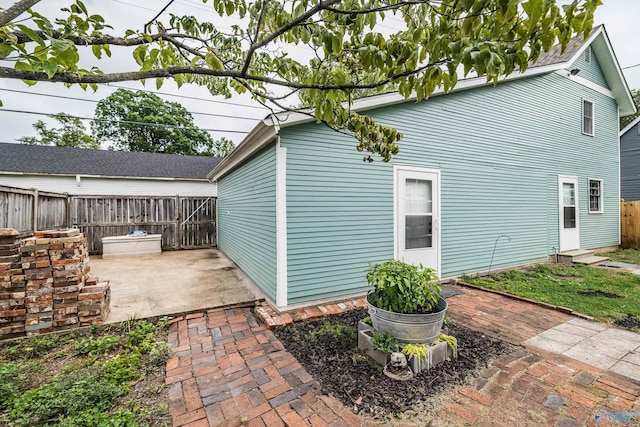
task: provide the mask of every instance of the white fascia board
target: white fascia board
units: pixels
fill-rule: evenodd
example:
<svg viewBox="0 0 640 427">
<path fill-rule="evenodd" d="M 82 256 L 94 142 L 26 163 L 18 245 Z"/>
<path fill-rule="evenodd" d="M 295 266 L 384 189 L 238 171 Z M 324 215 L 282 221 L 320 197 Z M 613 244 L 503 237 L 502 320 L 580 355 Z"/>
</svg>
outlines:
<svg viewBox="0 0 640 427">
<path fill-rule="evenodd" d="M 207 179 L 203 178 L 184 178 L 162 177 L 127 176 L 96 175 L 87 174 L 59 173 L 47 173 L 25 172 L 4 171 L 0 171 L 0 175 L 34 176 L 51 177 L 76 177 L 96 179 L 114 179 L 137 180 L 173 181 L 207 182 Z"/>
<path fill-rule="evenodd" d="M 581 77 L 577 75 L 571 75 L 569 69 L 565 69 L 556 71 L 555 73 L 563 77 L 573 81 L 581 85 L 589 88 L 610 98 L 615 99 L 615 95 L 610 90 L 595 83 L 585 78 Z"/>
<path fill-rule="evenodd" d="M 234 168 L 245 159 L 272 141 L 274 141 L 277 134 L 277 129 L 271 119 L 267 118 L 259 122 L 235 149 L 228 155 L 207 175 L 207 179 L 212 182 L 216 181 L 222 176 Z"/>
<path fill-rule="evenodd" d="M 630 91 L 623 73 L 611 44 L 604 25 L 601 25 L 589 38 L 570 60 L 569 65 L 575 63 L 589 46 L 593 48 L 603 73 L 611 89 L 611 92 L 618 103 L 621 117 L 633 114 L 637 111 Z"/>
<path fill-rule="evenodd" d="M 619 136 L 621 137 L 627 132 L 640 122 L 640 116 L 639 116 L 630 123 L 624 128 L 620 131 Z"/>
</svg>

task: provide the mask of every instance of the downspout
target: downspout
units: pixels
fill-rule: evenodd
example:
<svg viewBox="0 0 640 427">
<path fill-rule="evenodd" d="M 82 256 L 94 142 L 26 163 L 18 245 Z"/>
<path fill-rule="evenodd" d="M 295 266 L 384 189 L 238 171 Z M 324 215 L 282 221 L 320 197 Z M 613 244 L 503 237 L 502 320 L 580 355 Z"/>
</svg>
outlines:
<svg viewBox="0 0 640 427">
<path fill-rule="evenodd" d="M 280 146 L 279 126 L 277 120 L 272 117 L 273 124 L 276 135 L 276 143 L 275 147 L 276 157 L 276 240 L 276 305 L 281 308 L 286 307 L 288 304 L 287 239 L 287 209 L 286 186 L 286 148 Z"/>
</svg>

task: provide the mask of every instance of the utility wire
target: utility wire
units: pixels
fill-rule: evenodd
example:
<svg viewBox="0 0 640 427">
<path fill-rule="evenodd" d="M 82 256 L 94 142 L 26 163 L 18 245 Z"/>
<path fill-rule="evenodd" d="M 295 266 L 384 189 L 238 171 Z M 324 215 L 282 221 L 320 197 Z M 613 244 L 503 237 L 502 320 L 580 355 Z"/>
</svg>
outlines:
<svg viewBox="0 0 640 427">
<path fill-rule="evenodd" d="M 14 89 L 0 88 L 0 91 L 3 91 L 31 95 L 49 97 L 61 99 L 66 99 L 87 102 L 96 103 L 101 102 L 97 100 L 66 96 L 49 94 L 41 93 L 36 93 Z M 189 111 L 190 114 L 227 118 L 243 120 L 258 121 L 262 118 L 255 118 L 239 116 L 227 115 L 214 113 L 194 112 Z"/>
<path fill-rule="evenodd" d="M 98 122 L 117 123 L 130 124 L 143 126 L 160 127 L 183 130 L 189 130 L 191 129 L 180 126 L 143 122 L 139 122 L 123 120 L 114 120 L 90 118 L 66 114 L 66 116 L 82 120 L 94 121 Z M 12 109 L 0 108 L 0 112 L 8 112 L 24 114 L 41 115 L 51 117 L 58 115 L 58 113 L 46 113 Z M 196 128 L 200 130 L 214 132 L 223 132 L 232 133 L 247 134 L 249 131 L 244 131 L 221 129 L 214 129 Z"/>
<path fill-rule="evenodd" d="M 625 70 L 623 69 L 629 69 L 634 68 L 640 66 L 640 63 L 630 66 L 624 67 L 621 69 Z"/>
<path fill-rule="evenodd" d="M 165 92 L 155 91 L 144 89 L 139 89 L 111 83 L 99 83 L 102 85 L 119 88 L 157 94 L 176 97 L 179 98 L 195 100 L 207 102 L 218 103 L 226 105 L 230 105 L 239 106 L 247 108 L 251 108 L 263 110 L 268 110 L 264 107 L 231 102 L 208 99 L 202 98 L 183 95 L 174 94 Z"/>
</svg>

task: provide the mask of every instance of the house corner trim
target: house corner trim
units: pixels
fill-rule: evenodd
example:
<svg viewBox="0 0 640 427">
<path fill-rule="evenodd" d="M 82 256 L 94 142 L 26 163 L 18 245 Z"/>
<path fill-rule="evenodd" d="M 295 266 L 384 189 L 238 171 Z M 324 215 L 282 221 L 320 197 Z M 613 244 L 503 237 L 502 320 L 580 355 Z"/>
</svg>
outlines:
<svg viewBox="0 0 640 427">
<path fill-rule="evenodd" d="M 286 186 L 286 148 L 280 146 L 280 138 L 278 135 L 276 145 L 276 257 L 277 261 L 276 266 L 276 305 L 279 307 L 286 307 L 288 303 L 288 299 L 287 295 L 288 287 L 287 280 L 288 276 L 287 269 L 287 209 Z"/>
</svg>

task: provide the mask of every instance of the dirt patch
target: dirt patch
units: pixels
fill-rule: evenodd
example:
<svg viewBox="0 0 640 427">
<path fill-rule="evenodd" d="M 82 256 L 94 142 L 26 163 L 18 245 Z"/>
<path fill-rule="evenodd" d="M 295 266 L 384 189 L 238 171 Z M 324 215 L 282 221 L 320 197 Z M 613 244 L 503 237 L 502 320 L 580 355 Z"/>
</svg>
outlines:
<svg viewBox="0 0 640 427">
<path fill-rule="evenodd" d="M 635 316 L 631 315 L 627 315 L 627 317 L 620 319 L 618 319 L 614 321 L 615 325 L 629 330 L 640 330 L 640 317 Z"/>
<path fill-rule="evenodd" d="M 622 296 L 612 293 L 597 290 L 595 291 L 580 291 L 576 292 L 580 295 L 585 296 L 603 297 L 612 299 L 616 299 L 623 298 Z"/>
<path fill-rule="evenodd" d="M 357 322 L 367 315 L 366 311 L 353 311 L 315 321 L 300 322 L 276 330 L 275 334 L 284 345 L 320 384 L 324 392 L 333 395 L 358 414 L 369 416 L 389 424 L 408 418 L 419 418 L 423 424 L 430 420 L 452 391 L 468 381 L 497 356 L 513 351 L 515 347 L 505 342 L 488 337 L 478 332 L 459 326 L 455 327 L 449 332 L 458 339 L 459 358 L 416 375 L 414 379 L 404 382 L 395 381 L 383 375 L 381 367 L 360 352 L 357 346 Z"/>
</svg>

